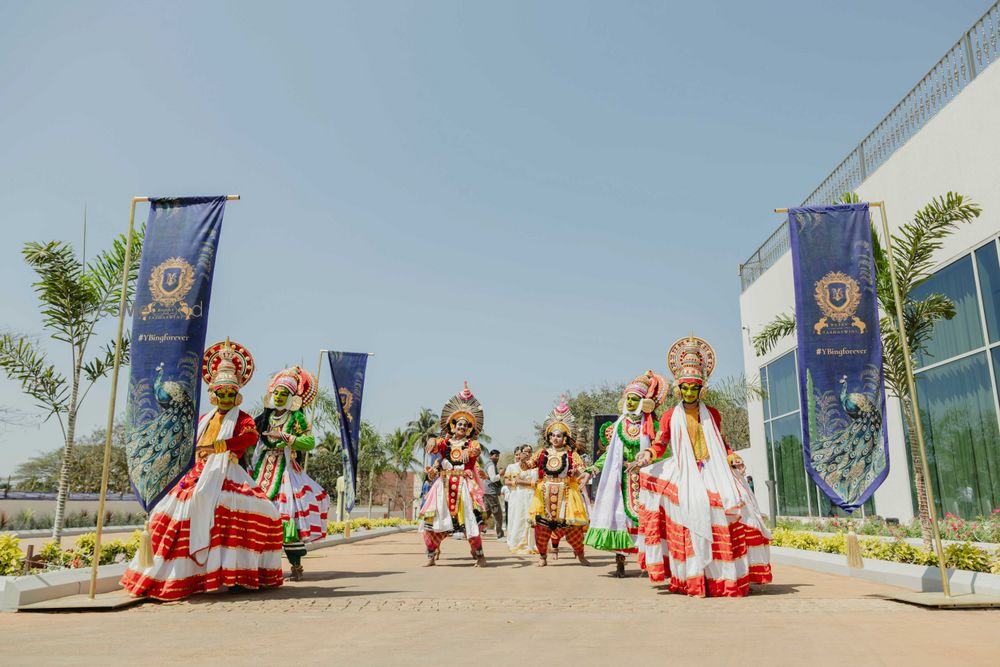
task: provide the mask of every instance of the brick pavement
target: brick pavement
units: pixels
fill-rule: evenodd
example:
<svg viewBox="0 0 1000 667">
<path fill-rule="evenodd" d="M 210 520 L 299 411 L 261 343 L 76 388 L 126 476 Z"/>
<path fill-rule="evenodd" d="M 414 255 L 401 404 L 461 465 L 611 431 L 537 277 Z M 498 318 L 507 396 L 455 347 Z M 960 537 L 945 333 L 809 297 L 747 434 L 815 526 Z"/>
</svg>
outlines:
<svg viewBox="0 0 1000 667">
<path fill-rule="evenodd" d="M 179 603 L 145 604 L 125 611 L 97 614 L 0 614 L 0 644 L 5 664 L 59 665 L 123 664 L 218 664 L 223 659 L 264 665 L 292 652 L 295 664 L 328 663 L 349 659 L 359 665 L 543 664 L 548 665 L 635 662 L 639 664 L 850 665 L 998 664 L 1000 611 L 929 611 L 884 600 L 889 587 L 790 567 L 775 567 L 775 583 L 744 599 L 691 599 L 651 587 L 643 578 L 613 579 L 611 557 L 590 553 L 594 566 L 587 569 L 566 558 L 536 569 L 532 560 L 508 555 L 504 544 L 488 537 L 484 542 L 492 567 L 474 570 L 465 542 L 446 541 L 439 566 L 422 569 L 423 547 L 416 533 L 404 533 L 309 553 L 306 580 L 263 593 L 201 595 Z"/>
</svg>

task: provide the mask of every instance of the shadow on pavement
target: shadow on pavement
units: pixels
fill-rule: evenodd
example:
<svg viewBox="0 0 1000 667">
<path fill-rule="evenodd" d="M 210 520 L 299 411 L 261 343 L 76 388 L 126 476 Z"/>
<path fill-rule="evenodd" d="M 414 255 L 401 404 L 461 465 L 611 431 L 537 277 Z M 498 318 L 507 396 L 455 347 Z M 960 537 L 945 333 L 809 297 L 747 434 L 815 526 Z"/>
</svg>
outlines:
<svg viewBox="0 0 1000 667">
<path fill-rule="evenodd" d="M 789 595 L 797 593 L 801 587 L 812 587 L 814 584 L 768 584 L 763 586 L 755 585 L 751 586 L 751 596 L 770 596 Z"/>
<path fill-rule="evenodd" d="M 312 598 L 365 597 L 374 597 L 413 592 L 401 590 L 358 590 L 350 586 L 339 587 L 321 586 L 282 586 L 272 589 L 257 591 L 233 592 L 228 594 L 206 595 L 200 595 L 189 598 L 186 602 L 192 605 L 225 603 L 223 602 L 282 600 Z"/>
<path fill-rule="evenodd" d="M 757 585 L 752 585 L 749 597 L 793 595 L 798 592 L 800 587 L 811 587 L 813 584 L 777 584 Z M 675 593 L 670 591 L 668 585 L 658 585 L 654 587 L 658 595 L 668 596 L 689 597 L 697 598 L 693 596 L 687 596 L 682 593 Z"/>
<path fill-rule="evenodd" d="M 355 572 L 344 570 L 318 571 L 307 571 L 304 574 L 303 582 L 318 581 L 325 581 L 333 579 L 360 578 L 368 578 L 392 575 L 403 574 L 403 571 L 369 571 Z M 286 579 L 286 584 L 297 583 Z"/>
</svg>

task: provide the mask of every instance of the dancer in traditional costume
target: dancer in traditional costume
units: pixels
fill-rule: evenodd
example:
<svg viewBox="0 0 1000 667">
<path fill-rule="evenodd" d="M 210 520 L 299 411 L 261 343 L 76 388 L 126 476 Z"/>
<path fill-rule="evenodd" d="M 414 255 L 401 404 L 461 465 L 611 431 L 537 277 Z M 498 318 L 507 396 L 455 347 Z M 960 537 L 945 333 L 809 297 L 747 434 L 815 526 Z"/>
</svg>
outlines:
<svg viewBox="0 0 1000 667">
<path fill-rule="evenodd" d="M 668 578 L 671 591 L 699 597 L 746 596 L 751 585 L 771 582 L 768 545 L 770 536 L 743 473 L 743 461 L 727 445 L 721 432 L 720 412 L 702 403 L 706 385 L 715 365 L 715 354 L 710 345 L 702 339 L 690 337 L 675 342 L 668 352 L 668 365 L 675 378 L 675 393 L 682 402 L 664 414 L 657 437 L 649 448 L 639 453 L 632 467 L 647 466 L 655 457 L 670 456 L 640 472 L 640 530 L 647 571 L 652 582 L 661 582 Z"/>
<path fill-rule="evenodd" d="M 522 469 L 521 462 L 531 458 L 533 448 L 529 445 L 523 445 L 515 450 L 515 461 L 505 469 L 504 480 L 509 490 L 507 520 L 507 544 L 512 553 L 520 555 L 528 555 L 536 553 L 533 528 L 529 522 L 529 511 L 538 479 L 538 468 Z"/>
<path fill-rule="evenodd" d="M 579 479 L 584 473 L 584 463 L 575 449 L 573 434 L 573 417 L 567 404 L 562 400 L 545 421 L 543 428 L 544 447 L 521 464 L 524 469 L 537 468 L 539 478 L 529 511 L 529 521 L 534 527 L 536 549 L 539 555 L 538 567 L 547 565 L 548 544 L 553 535 L 566 538 L 581 565 L 590 565 L 584 554 L 584 539 L 589 522 L 589 501 Z"/>
<path fill-rule="evenodd" d="M 140 549 L 120 582 L 131 595 L 174 601 L 195 593 L 233 586 L 254 589 L 280 585 L 282 581 L 281 557 L 282 529 L 278 511 L 238 462 L 240 456 L 257 442 L 258 434 L 252 416 L 238 409 L 242 399 L 239 391 L 250 379 L 254 369 L 252 356 L 245 348 L 228 340 L 209 347 L 203 358 L 203 373 L 214 409 L 200 418 L 197 430 L 196 461 L 194 466 L 151 511 L 148 524 L 152 546 L 152 564 L 146 566 Z"/>
<path fill-rule="evenodd" d="M 428 439 L 426 450 L 435 460 L 425 470 L 434 481 L 424 500 L 418 515 L 420 520 L 419 528 L 427 550 L 427 566 L 433 566 L 438 556 L 441 542 L 450 535 L 463 536 L 467 539 L 477 567 L 486 567 L 486 561 L 482 547 L 482 538 L 484 510 L 484 491 L 478 463 L 481 448 L 475 438 L 482 430 L 484 414 L 482 406 L 469 389 L 466 381 L 463 391 L 450 399 L 442 409 L 440 420 L 442 436 Z"/>
<path fill-rule="evenodd" d="M 284 550 L 290 564 L 292 581 L 300 581 L 303 575 L 302 559 L 306 552 L 305 544 L 326 537 L 329 506 L 329 497 L 324 488 L 305 473 L 298 457 L 314 448 L 316 443 L 303 410 L 315 399 L 317 388 L 312 374 L 297 366 L 281 371 L 272 378 L 264 399 L 265 408 L 255 421 L 260 437 L 252 457 L 253 477 L 268 498 L 276 504 L 281 515 L 283 527 Z"/>
<path fill-rule="evenodd" d="M 626 554 L 636 553 L 639 536 L 638 517 L 639 474 L 637 469 L 629 469 L 628 464 L 634 461 L 641 450 L 649 448 L 656 433 L 653 412 L 665 400 L 669 387 L 665 379 L 650 370 L 628 384 L 623 392 L 621 406 L 623 413 L 613 425 L 611 437 L 606 450 L 588 470 L 581 483 L 586 484 L 591 475 L 602 472 L 592 509 L 590 525 L 584 543 L 600 550 L 616 552 L 616 577 L 625 577 Z"/>
</svg>

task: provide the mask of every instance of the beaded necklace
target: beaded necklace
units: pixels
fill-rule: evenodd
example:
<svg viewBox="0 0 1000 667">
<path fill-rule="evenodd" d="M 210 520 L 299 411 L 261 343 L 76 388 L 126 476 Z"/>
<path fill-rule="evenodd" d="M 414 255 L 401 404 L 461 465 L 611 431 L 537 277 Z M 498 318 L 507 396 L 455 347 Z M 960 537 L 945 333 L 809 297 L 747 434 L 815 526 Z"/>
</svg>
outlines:
<svg viewBox="0 0 1000 667">
<path fill-rule="evenodd" d="M 641 430 L 640 425 L 626 418 L 620 421 L 617 428 L 617 434 L 624 444 L 631 446 L 635 446 L 640 444 L 640 434 Z"/>
</svg>

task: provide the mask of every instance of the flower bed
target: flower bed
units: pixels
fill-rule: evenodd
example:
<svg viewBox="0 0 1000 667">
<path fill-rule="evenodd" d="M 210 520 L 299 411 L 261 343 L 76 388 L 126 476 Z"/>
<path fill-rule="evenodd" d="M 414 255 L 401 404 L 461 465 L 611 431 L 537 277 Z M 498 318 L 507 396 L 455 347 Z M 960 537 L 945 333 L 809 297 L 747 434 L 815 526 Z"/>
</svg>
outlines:
<svg viewBox="0 0 1000 667">
<path fill-rule="evenodd" d="M 68 568 L 89 567 L 92 563 L 96 538 L 95 532 L 78 536 L 72 548 L 63 548 L 53 542 L 48 543 L 34 553 L 32 560 L 32 571 Z M 24 573 L 24 561 L 27 554 L 20 549 L 20 539 L 11 533 L 0 533 L 0 576 L 16 576 Z M 115 540 L 101 543 L 100 565 L 126 562 L 130 561 L 138 548 L 140 531 L 136 530 L 126 541 Z M 415 525 L 414 521 L 399 518 L 379 519 L 360 518 L 351 520 L 351 529 L 356 530 Z M 327 532 L 331 535 L 343 534 L 346 522 L 329 522 Z"/>
<path fill-rule="evenodd" d="M 1000 543 L 1000 509 L 994 509 L 989 516 L 980 516 L 975 519 L 967 520 L 948 513 L 938 523 L 942 539 L 951 541 L 966 542 Z M 890 525 L 878 517 L 868 517 L 862 520 L 853 518 L 858 535 L 867 535 L 900 538 L 908 537 L 915 538 L 921 537 L 921 528 L 918 520 L 914 520 L 908 524 Z M 846 530 L 848 519 L 835 517 L 831 518 L 803 519 L 785 518 L 778 518 L 778 527 L 794 530 L 803 530 L 834 533 Z"/>
<path fill-rule="evenodd" d="M 74 547 L 67 549 L 53 542 L 48 543 L 34 553 L 32 560 L 32 570 L 54 570 L 58 569 L 88 567 L 92 564 L 96 539 L 96 533 L 88 533 L 77 538 Z M 0 576 L 16 576 L 24 573 L 24 561 L 27 555 L 20 548 L 20 539 L 10 533 L 0 534 Z M 127 562 L 133 557 L 138 547 L 140 531 L 136 530 L 127 541 L 115 540 L 102 543 L 99 563 L 103 565 L 107 564 Z"/>
<path fill-rule="evenodd" d="M 350 523 L 352 531 L 360 529 L 372 529 L 390 527 L 417 525 L 415 521 L 399 518 L 391 518 L 373 519 L 361 518 L 359 519 L 352 519 Z M 328 522 L 328 534 L 333 535 L 342 534 L 345 528 L 346 522 Z"/>
<path fill-rule="evenodd" d="M 892 562 L 931 566 L 937 566 L 938 562 L 934 552 L 917 547 L 899 539 L 889 542 L 883 540 L 860 537 L 859 542 L 863 557 Z M 846 554 L 846 533 L 841 532 L 825 537 L 819 537 L 809 532 L 779 527 L 773 531 L 771 545 L 834 554 Z M 1000 574 L 1000 552 L 990 552 L 967 542 L 960 542 L 944 546 L 946 564 L 948 568 L 996 574 Z"/>
</svg>

